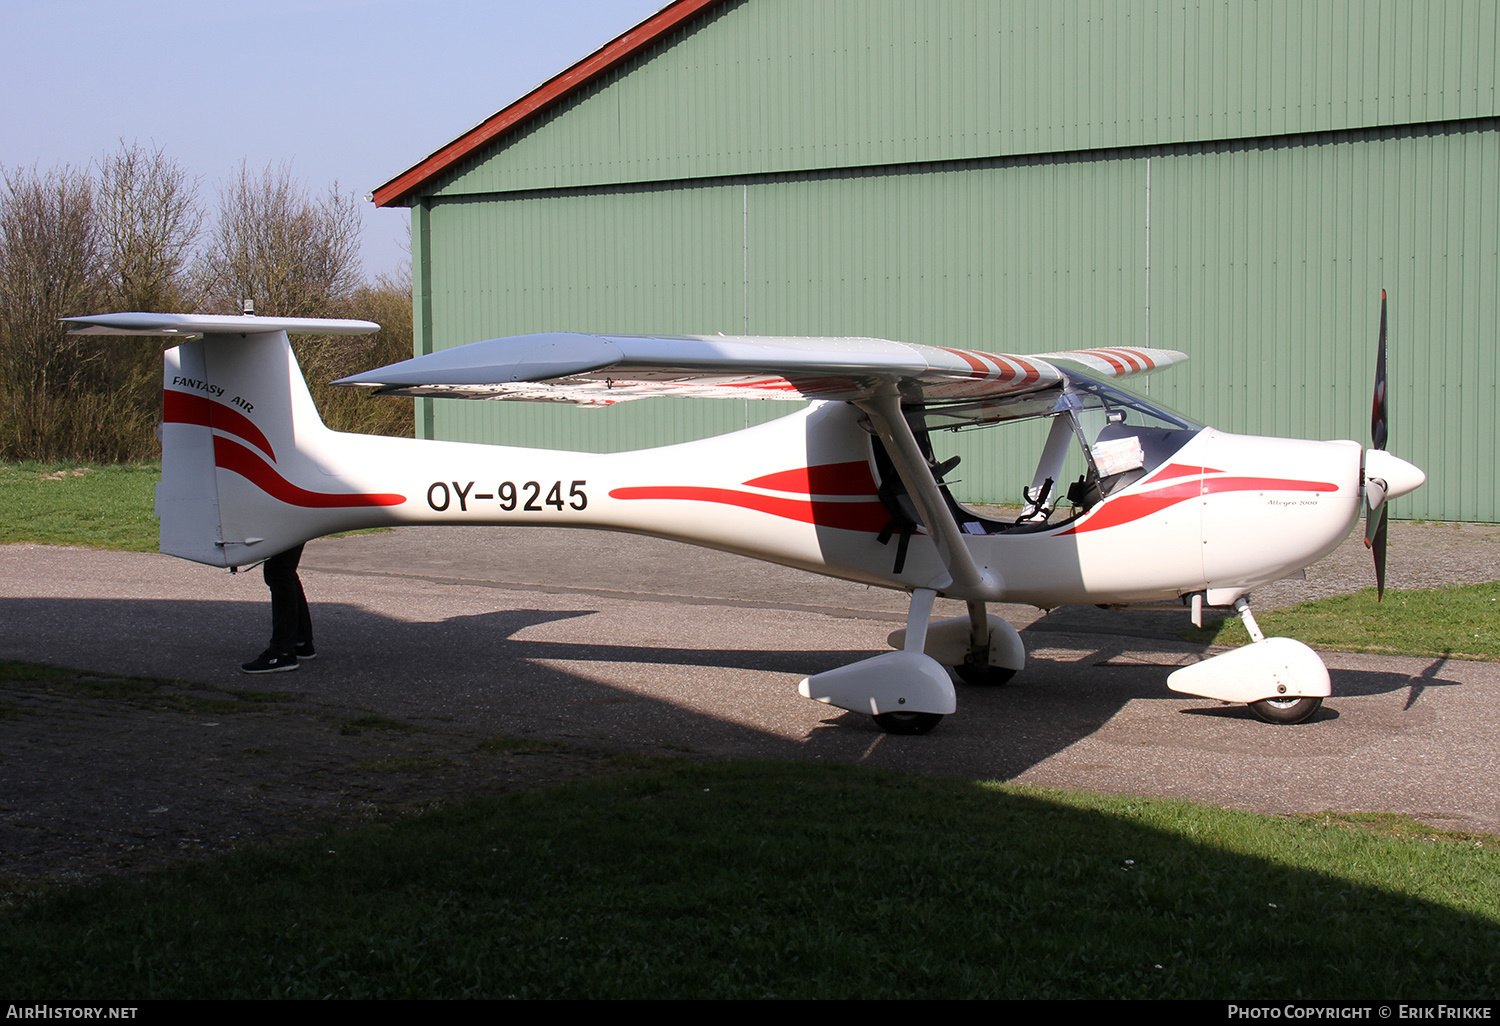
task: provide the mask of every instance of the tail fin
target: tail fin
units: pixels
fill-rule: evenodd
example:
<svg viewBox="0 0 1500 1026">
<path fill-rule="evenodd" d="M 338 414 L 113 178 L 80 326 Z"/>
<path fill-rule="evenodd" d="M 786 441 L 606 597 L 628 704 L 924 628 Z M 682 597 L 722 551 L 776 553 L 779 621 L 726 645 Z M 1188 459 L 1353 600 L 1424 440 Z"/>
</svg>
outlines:
<svg viewBox="0 0 1500 1026">
<path fill-rule="evenodd" d="M 162 480 L 155 495 L 162 552 L 218 567 L 250 564 L 324 533 L 387 522 L 380 509 L 404 503 L 405 496 L 366 491 L 342 474 L 340 436 L 323 425 L 292 352 L 286 333 L 361 334 L 378 330 L 378 325 L 365 321 L 149 314 L 132 313 L 70 319 L 85 333 L 202 336 L 165 352 L 163 381 Z"/>
</svg>

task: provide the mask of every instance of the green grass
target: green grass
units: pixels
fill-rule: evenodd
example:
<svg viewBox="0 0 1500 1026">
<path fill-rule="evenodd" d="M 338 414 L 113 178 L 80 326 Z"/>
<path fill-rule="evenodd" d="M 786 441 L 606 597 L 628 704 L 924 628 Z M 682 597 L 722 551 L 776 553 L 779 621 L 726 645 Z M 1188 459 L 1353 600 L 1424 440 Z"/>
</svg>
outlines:
<svg viewBox="0 0 1500 1026">
<path fill-rule="evenodd" d="M 1388 836 L 1460 843 L 1476 847 L 1500 849 L 1500 837 L 1492 834 L 1445 830 L 1433 827 L 1403 814 L 1384 812 L 1321 812 L 1300 818 L 1324 825 L 1336 824 L 1383 834 Z"/>
<path fill-rule="evenodd" d="M 1493 1001 L 1500 992 L 1500 850 L 1468 840 L 1393 837 L 1383 823 L 1274 819 L 1166 801 L 1057 793 L 811 764 L 657 762 L 650 768 L 550 790 L 478 801 L 371 828 L 20 900 L 0 921 L 0 964 L 14 998 L 371 997 L 860 997 L 1435 998 Z"/>
<path fill-rule="evenodd" d="M 0 543 L 24 542 L 137 551 L 155 551 L 158 546 L 158 522 L 154 514 L 154 486 L 160 479 L 160 464 L 87 465 L 26 463 L 0 465 Z"/>
<path fill-rule="evenodd" d="M 141 708 L 218 715 L 252 711 L 269 703 L 292 702 L 292 696 L 281 693 L 244 689 L 232 689 L 168 678 L 106 674 L 13 660 L 0 660 L 0 683 L 13 693 L 25 691 L 56 693 L 83 699 L 113 701 Z M 0 714 L 15 719 L 24 715 L 24 708 L 17 706 L 0 706 Z"/>
<path fill-rule="evenodd" d="M 510 755 L 527 755 L 566 751 L 568 747 L 565 743 L 551 739 L 494 737 L 480 742 L 476 747 L 476 751 L 487 753 L 494 753 Z"/>
<path fill-rule="evenodd" d="M 1377 602 L 1374 588 L 1350 595 L 1337 596 L 1256 614 L 1257 622 L 1267 636 L 1286 635 L 1318 648 L 1364 652 L 1443 656 L 1475 660 L 1500 660 L 1500 581 L 1481 584 L 1427 590 L 1387 591 L 1383 602 Z M 1232 616 L 1183 633 L 1190 640 L 1229 645 L 1246 644 L 1250 640 L 1240 620 Z"/>
<path fill-rule="evenodd" d="M 28 462 L 17 464 L 0 463 L 0 543 L 32 543 L 144 552 L 158 551 L 160 525 L 155 515 L 155 486 L 161 479 L 160 464 L 62 464 Z M 349 535 L 388 532 L 388 527 L 334 533 L 327 537 L 341 538 Z"/>
<path fill-rule="evenodd" d="M 340 727 L 340 733 L 346 735 L 359 735 L 366 731 L 382 731 L 404 733 L 416 732 L 420 729 L 416 725 L 375 714 L 370 714 L 346 720 Z"/>
</svg>

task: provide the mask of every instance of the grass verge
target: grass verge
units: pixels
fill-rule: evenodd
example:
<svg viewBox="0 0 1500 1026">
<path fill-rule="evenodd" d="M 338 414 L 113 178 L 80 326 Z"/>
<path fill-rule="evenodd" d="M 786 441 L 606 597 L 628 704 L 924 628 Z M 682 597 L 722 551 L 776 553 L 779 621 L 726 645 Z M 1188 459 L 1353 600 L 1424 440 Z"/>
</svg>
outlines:
<svg viewBox="0 0 1500 1026">
<path fill-rule="evenodd" d="M 1264 634 L 1291 636 L 1316 648 L 1363 652 L 1442 656 L 1473 660 L 1500 661 L 1500 581 L 1481 584 L 1425 590 L 1388 590 L 1382 603 L 1377 601 L 1375 589 L 1307 602 L 1291 607 L 1255 613 Z M 1228 645 L 1248 644 L 1249 638 L 1239 618 L 1233 616 L 1182 633 L 1187 640 Z"/>
<path fill-rule="evenodd" d="M 155 515 L 155 486 L 161 479 L 160 463 L 122 464 L 59 464 L 30 462 L 0 465 L 0 543 L 31 543 L 143 552 L 158 551 L 159 522 Z M 372 528 L 331 534 L 336 538 L 369 533 L 384 533 L 390 528 Z"/>
<path fill-rule="evenodd" d="M 21 661 L 0 660 L 0 681 L 14 690 L 47 691 L 78 698 L 121 702 L 140 708 L 215 715 L 229 714 L 262 708 L 269 703 L 292 702 L 292 696 L 283 693 L 244 689 L 233 689 L 161 677 L 114 675 Z M 0 706 L 0 710 L 10 710 L 12 717 L 22 715 L 25 711 L 15 706 Z"/>
<path fill-rule="evenodd" d="M 104 465 L 26 463 L 0 465 L 0 543 L 24 542 L 137 551 L 156 551 L 158 544 L 158 522 L 154 514 L 154 486 L 160 479 L 160 465 L 151 463 Z"/>
<path fill-rule="evenodd" d="M 1495 999 L 1500 987 L 1493 953 L 1500 945 L 1500 851 L 1479 841 L 1398 837 L 1384 823 L 1274 819 L 1178 803 L 927 779 L 841 766 L 656 761 L 635 772 L 534 793 L 468 802 L 397 823 L 275 848 L 260 848 L 138 879 L 112 879 L 25 901 L 0 919 L 0 955 L 11 994 L 19 998 L 366 997 L 880 997 L 1429 998 Z"/>
</svg>

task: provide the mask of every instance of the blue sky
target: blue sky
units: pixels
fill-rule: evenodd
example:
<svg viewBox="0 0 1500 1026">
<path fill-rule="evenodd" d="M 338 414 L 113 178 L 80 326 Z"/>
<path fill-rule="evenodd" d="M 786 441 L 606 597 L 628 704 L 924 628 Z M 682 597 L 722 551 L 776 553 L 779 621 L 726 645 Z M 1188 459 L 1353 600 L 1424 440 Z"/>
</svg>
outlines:
<svg viewBox="0 0 1500 1026">
<path fill-rule="evenodd" d="M 6 0 L 7 30 L 0 46 L 0 164 L 7 168 L 81 166 L 119 148 L 120 139 L 162 149 L 201 180 L 200 197 L 208 210 L 216 203 L 217 185 L 236 173 L 243 159 L 253 168 L 289 161 L 295 175 L 320 194 L 335 182 L 360 198 L 542 82 L 666 5 L 667 0 L 429 0 L 240 0 Z M 405 260 L 406 210 L 379 210 L 366 203 L 364 250 L 367 272 L 389 271 Z"/>
</svg>

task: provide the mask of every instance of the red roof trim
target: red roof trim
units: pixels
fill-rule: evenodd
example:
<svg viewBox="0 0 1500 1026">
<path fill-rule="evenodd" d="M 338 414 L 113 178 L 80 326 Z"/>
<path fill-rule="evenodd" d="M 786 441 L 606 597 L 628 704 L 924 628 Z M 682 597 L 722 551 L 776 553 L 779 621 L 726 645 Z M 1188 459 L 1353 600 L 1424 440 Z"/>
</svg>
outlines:
<svg viewBox="0 0 1500 1026">
<path fill-rule="evenodd" d="M 676 0 L 645 21 L 624 33 L 400 175 L 375 190 L 371 196 L 378 207 L 392 206 L 407 198 L 420 187 L 481 147 L 593 81 L 703 12 L 721 4 L 726 0 Z"/>
</svg>

